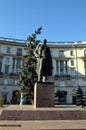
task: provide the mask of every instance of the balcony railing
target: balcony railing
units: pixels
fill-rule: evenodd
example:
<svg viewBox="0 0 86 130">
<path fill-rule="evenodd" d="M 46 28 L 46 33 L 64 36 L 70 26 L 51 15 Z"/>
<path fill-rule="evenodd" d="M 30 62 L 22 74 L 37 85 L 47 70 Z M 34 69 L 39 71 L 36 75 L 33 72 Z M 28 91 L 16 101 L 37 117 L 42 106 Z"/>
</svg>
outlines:
<svg viewBox="0 0 86 130">
<path fill-rule="evenodd" d="M 0 72 L 0 76 L 19 76 L 21 74 L 19 73 L 11 73 L 5 74 L 7 73 Z"/>
<path fill-rule="evenodd" d="M 0 83 L 0 86 L 19 86 L 19 84 L 15 84 L 11 83 L 8 84 Z"/>
<path fill-rule="evenodd" d="M 64 54 L 59 54 L 59 57 L 64 57 Z"/>
<path fill-rule="evenodd" d="M 21 56 L 22 56 L 22 53 L 17 52 L 16 55 Z"/>
<path fill-rule="evenodd" d="M 84 75 L 80 75 L 82 74 L 76 75 L 77 74 L 73 75 L 63 75 L 57 74 L 53 77 L 55 77 L 55 79 L 64 78 L 70 79 L 71 78 L 76 78 L 74 79 L 80 78 L 84 78 L 86 81 L 86 76 Z"/>
<path fill-rule="evenodd" d="M 56 78 L 70 78 L 72 76 L 68 75 L 60 75 L 56 74 L 55 77 Z"/>
<path fill-rule="evenodd" d="M 19 73 L 10 73 L 10 76 L 19 76 Z"/>
</svg>

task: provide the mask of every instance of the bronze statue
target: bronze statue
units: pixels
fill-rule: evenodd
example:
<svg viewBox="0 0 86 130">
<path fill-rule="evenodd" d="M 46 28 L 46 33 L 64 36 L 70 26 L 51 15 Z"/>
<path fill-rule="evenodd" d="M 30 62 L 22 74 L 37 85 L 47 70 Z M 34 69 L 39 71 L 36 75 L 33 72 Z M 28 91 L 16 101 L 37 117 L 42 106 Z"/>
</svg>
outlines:
<svg viewBox="0 0 86 130">
<path fill-rule="evenodd" d="M 47 78 L 47 77 L 52 75 L 52 60 L 50 52 L 50 48 L 46 45 L 47 40 L 45 39 L 44 38 L 43 43 L 42 45 L 37 45 L 37 46 L 34 53 L 37 59 L 37 69 L 36 69 L 38 76 L 38 81 L 43 82 L 45 82 Z"/>
</svg>

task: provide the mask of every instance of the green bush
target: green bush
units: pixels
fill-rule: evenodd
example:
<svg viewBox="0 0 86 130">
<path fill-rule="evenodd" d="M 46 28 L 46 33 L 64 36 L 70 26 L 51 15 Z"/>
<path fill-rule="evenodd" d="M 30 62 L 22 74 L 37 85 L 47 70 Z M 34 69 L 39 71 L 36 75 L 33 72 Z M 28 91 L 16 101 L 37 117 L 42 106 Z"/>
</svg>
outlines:
<svg viewBox="0 0 86 130">
<path fill-rule="evenodd" d="M 2 97 L 0 100 L 0 106 L 3 106 L 5 101 L 4 97 L 3 99 Z"/>
</svg>

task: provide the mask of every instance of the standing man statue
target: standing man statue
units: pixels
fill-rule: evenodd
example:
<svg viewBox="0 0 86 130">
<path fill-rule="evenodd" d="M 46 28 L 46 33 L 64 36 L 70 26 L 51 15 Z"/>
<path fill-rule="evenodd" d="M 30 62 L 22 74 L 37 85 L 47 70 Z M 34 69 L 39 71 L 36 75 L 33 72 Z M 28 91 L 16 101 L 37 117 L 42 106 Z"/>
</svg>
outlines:
<svg viewBox="0 0 86 130">
<path fill-rule="evenodd" d="M 45 82 L 47 78 L 47 77 L 52 75 L 52 60 L 50 52 L 50 48 L 49 47 L 48 48 L 46 44 L 47 40 L 45 39 L 44 38 L 43 43 L 42 45 L 37 45 L 37 46 L 34 53 L 37 59 L 37 69 L 36 69 L 38 76 L 38 81 L 41 82 Z"/>
</svg>

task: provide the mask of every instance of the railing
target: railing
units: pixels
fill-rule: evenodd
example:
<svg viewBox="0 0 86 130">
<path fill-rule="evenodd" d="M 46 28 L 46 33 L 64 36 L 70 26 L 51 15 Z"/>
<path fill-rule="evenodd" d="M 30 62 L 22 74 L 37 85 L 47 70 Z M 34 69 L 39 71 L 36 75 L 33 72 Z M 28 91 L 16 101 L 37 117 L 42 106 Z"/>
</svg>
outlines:
<svg viewBox="0 0 86 130">
<path fill-rule="evenodd" d="M 80 44 L 84 41 L 55 41 L 57 42 L 53 41 L 49 41 L 51 42 L 48 42 L 48 44 L 53 45 L 53 44 L 56 45 L 75 45 L 75 43 Z"/>
<path fill-rule="evenodd" d="M 59 74 L 55 75 L 55 78 L 67 78 L 72 76 L 69 75 L 57 75 Z"/>
<path fill-rule="evenodd" d="M 66 74 L 68 75 L 63 74 L 65 75 L 57 74 L 54 76 L 57 78 L 64 78 L 71 77 L 72 78 L 86 78 L 85 75 L 79 74 L 78 77 L 76 76 L 78 75 L 72 75 Z"/>
<path fill-rule="evenodd" d="M 3 76 L 5 75 L 8 76 L 19 76 L 21 74 L 19 73 L 10 73 L 6 74 L 2 72 L 0 72 L 0 76 L 4 75 Z"/>
<path fill-rule="evenodd" d="M 8 84 L 0 83 L 0 86 L 18 86 L 18 84 L 15 84 L 11 83 L 13 84 Z"/>
<path fill-rule="evenodd" d="M 64 58 L 64 54 L 59 54 L 58 57 L 62 58 L 63 56 Z"/>
<path fill-rule="evenodd" d="M 56 41 L 57 42 L 53 41 L 48 41 L 47 43 L 51 45 L 54 45 L 52 44 L 57 45 L 69 45 L 67 44 L 71 45 L 74 45 L 75 42 L 78 44 L 80 44 L 84 41 Z M 13 38 L 1 37 L 0 36 L 0 40 L 4 41 L 15 42 L 24 43 L 28 43 L 28 40 L 25 40 Z M 40 42 L 42 42 L 41 40 Z"/>
<path fill-rule="evenodd" d="M 16 55 L 21 56 L 22 56 L 22 53 L 17 52 Z"/>
<path fill-rule="evenodd" d="M 63 85 L 64 88 L 68 87 L 66 88 L 71 88 L 76 89 L 75 92 L 77 91 L 78 86 L 74 85 L 76 86 L 72 85 L 66 85 L 64 87 Z M 58 85 L 57 85 L 54 87 L 61 88 L 62 86 Z M 86 85 L 84 86 L 82 86 L 78 85 L 82 88 L 82 87 L 86 87 Z"/>
<path fill-rule="evenodd" d="M 19 73 L 10 73 L 10 76 L 19 76 Z"/>
<path fill-rule="evenodd" d="M 0 37 L 0 40 L 4 41 L 13 42 L 25 43 L 29 43 L 28 42 L 27 40 L 24 40 L 12 38 Z"/>
</svg>

